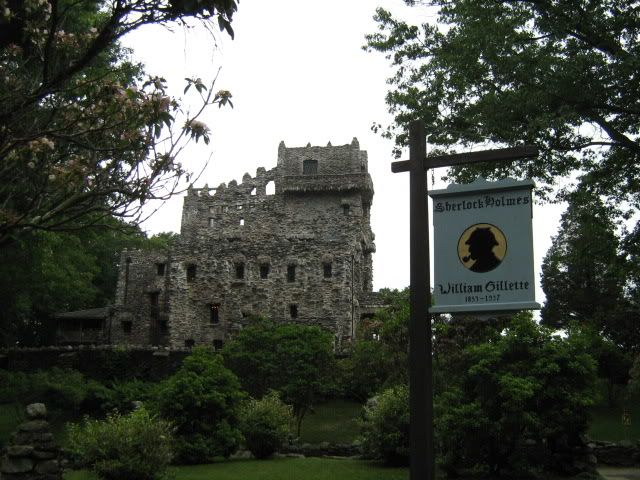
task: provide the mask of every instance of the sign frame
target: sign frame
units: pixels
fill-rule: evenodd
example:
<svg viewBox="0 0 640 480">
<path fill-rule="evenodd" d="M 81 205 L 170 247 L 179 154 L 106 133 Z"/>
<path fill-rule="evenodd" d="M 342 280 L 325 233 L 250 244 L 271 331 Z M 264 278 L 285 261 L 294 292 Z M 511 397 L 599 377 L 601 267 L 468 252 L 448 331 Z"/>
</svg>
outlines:
<svg viewBox="0 0 640 480">
<path fill-rule="evenodd" d="M 447 188 L 428 192 L 433 201 L 434 253 L 434 305 L 429 308 L 430 313 L 499 313 L 542 308 L 535 300 L 535 286 L 532 225 L 532 191 L 535 185 L 532 180 L 521 180 L 507 179 L 491 182 L 480 178 L 469 184 L 451 184 Z"/>
</svg>

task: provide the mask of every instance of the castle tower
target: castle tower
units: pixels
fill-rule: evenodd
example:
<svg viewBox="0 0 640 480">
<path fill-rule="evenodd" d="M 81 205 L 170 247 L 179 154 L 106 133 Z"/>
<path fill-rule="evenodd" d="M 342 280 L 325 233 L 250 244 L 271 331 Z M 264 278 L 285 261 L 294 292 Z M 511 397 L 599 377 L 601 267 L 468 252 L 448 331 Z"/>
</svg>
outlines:
<svg viewBox="0 0 640 480">
<path fill-rule="evenodd" d="M 259 315 L 278 321 L 318 325 L 334 333 L 336 348 L 340 349 L 352 340 L 360 312 L 360 302 L 372 290 L 372 253 L 376 250 L 370 224 L 370 210 L 374 191 L 371 178 L 367 170 L 367 156 L 355 138 L 350 144 L 288 148 L 282 141 L 278 149 L 277 166 L 269 171 L 259 167 L 254 178 L 247 173 L 239 184 L 234 181 L 215 187 L 192 188 L 184 199 L 181 234 L 175 246 L 161 259 L 158 253 L 124 252 L 126 271 L 120 271 L 117 306 L 121 321 L 131 322 L 122 325 L 114 324 L 114 330 L 127 328 L 129 333 L 116 335 L 122 343 L 164 343 L 175 347 L 196 344 L 212 344 L 219 347 L 254 316 Z"/>
</svg>

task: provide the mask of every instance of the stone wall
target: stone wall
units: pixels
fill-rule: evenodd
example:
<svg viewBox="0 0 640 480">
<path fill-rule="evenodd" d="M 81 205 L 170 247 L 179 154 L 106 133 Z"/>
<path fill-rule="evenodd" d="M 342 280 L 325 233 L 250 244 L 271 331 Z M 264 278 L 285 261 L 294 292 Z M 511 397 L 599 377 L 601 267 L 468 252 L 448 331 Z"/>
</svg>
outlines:
<svg viewBox="0 0 640 480">
<path fill-rule="evenodd" d="M 131 346 L 126 348 L 107 346 L 75 346 L 73 347 L 48 347 L 11 349 L 0 351 L 0 368 L 12 371 L 32 372 L 56 367 L 63 368 L 71 368 L 79 371 L 88 377 L 101 380 L 137 378 L 150 381 L 157 381 L 173 374 L 180 366 L 184 358 L 190 353 L 189 349 L 172 349 L 154 348 L 147 346 Z"/>
<path fill-rule="evenodd" d="M 594 441 L 589 444 L 598 461 L 598 465 L 603 465 L 619 467 L 629 467 L 640 466 L 640 442 L 622 442 L 618 443 L 601 441 Z"/>
<path fill-rule="evenodd" d="M 217 187 L 191 188 L 184 200 L 180 238 L 169 252 L 124 251 L 111 334 L 112 342 L 163 345 L 174 347 L 205 344 L 221 347 L 230 336 L 258 314 L 279 321 L 318 325 L 334 333 L 337 351 L 350 343 L 360 316 L 360 299 L 372 291 L 372 254 L 375 250 L 374 237 L 370 227 L 370 211 L 374 188 L 367 170 L 367 156 L 355 139 L 351 144 L 339 146 L 287 148 L 282 142 L 278 148 L 278 165 L 270 171 L 259 167 L 254 178 L 246 173 L 239 185 L 235 180 Z M 268 186 L 272 181 L 274 186 L 272 195 Z"/>
</svg>

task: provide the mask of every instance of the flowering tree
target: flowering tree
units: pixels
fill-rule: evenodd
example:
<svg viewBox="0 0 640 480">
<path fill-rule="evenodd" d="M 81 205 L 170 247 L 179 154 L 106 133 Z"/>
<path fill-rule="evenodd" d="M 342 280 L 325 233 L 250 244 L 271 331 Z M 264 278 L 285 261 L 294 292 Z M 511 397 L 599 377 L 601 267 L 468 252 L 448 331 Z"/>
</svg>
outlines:
<svg viewBox="0 0 640 480">
<path fill-rule="evenodd" d="M 0 245 L 10 243 L 25 232 L 36 230 L 58 231 L 75 229 L 101 223 L 107 217 L 116 216 L 135 222 L 141 219 L 142 207 L 150 200 L 167 198 L 176 193 L 182 179 L 189 180 L 190 175 L 175 158 L 190 140 L 209 142 L 209 128 L 197 119 L 207 106 L 231 104 L 229 91 L 212 92 L 213 82 L 206 84 L 199 79 L 187 79 L 185 92 L 199 96 L 199 107 L 193 112 L 183 111 L 179 99 L 168 96 L 166 82 L 161 77 L 146 77 L 141 67 L 128 60 L 128 51 L 118 44 L 122 36 L 146 24 L 183 23 L 193 19 L 210 24 L 216 19 L 220 29 L 233 36 L 230 23 L 237 6 L 236 0 L 0 0 Z"/>
</svg>

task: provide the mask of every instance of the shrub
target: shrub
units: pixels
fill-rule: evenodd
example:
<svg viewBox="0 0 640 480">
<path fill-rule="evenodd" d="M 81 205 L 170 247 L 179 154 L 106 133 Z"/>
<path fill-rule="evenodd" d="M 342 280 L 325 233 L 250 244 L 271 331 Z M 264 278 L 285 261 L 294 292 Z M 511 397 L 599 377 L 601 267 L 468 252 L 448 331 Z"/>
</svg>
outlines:
<svg viewBox="0 0 640 480">
<path fill-rule="evenodd" d="M 79 464 L 92 470 L 101 478 L 107 480 L 153 480 L 165 477 L 166 471 L 172 456 L 172 429 L 171 424 L 152 415 L 142 407 L 125 416 L 115 413 L 108 415 L 105 421 L 85 419 L 83 423 L 69 426 L 68 448 Z"/>
<path fill-rule="evenodd" d="M 155 397 L 156 384 L 151 383 L 138 380 L 130 380 L 128 381 L 115 381 L 106 386 L 99 385 L 99 387 L 92 390 L 89 396 L 98 411 L 105 413 L 116 411 L 123 413 L 127 413 L 133 410 L 135 401 L 140 401 L 144 403 L 151 402 Z"/>
<path fill-rule="evenodd" d="M 281 401 L 277 392 L 272 391 L 259 400 L 251 399 L 244 405 L 241 414 L 241 430 L 245 438 L 245 445 L 257 459 L 268 458 L 280 448 L 286 440 L 290 431 L 289 427 L 293 416 L 292 408 Z"/>
<path fill-rule="evenodd" d="M 362 446 L 365 453 L 369 457 L 382 460 L 386 463 L 397 466 L 402 465 L 408 465 L 409 461 L 409 391 L 407 385 L 400 385 L 386 390 L 372 400 L 364 407 L 363 420 L 361 425 L 362 431 Z"/>
<path fill-rule="evenodd" d="M 182 463 L 208 463 L 218 456 L 228 457 L 237 450 L 242 438 L 238 427 L 241 402 L 245 397 L 240 388 L 240 384 L 236 376 L 222 364 L 222 358 L 209 348 L 196 347 L 190 356 L 186 357 L 180 369 L 159 386 L 156 400 L 158 411 L 162 417 L 172 422 L 175 426 L 177 460 Z"/>
<path fill-rule="evenodd" d="M 13 372 L 7 372 L 2 375 L 3 388 L 0 397 L 1 402 L 27 404 L 37 402 L 44 403 L 53 410 L 78 411 L 87 398 L 90 391 L 96 387 L 97 382 L 86 379 L 79 371 L 54 367 L 48 370 L 41 370 L 33 373 Z"/>
<path fill-rule="evenodd" d="M 474 345 L 468 345 L 458 352 L 454 369 L 450 369 L 447 381 L 435 398 L 435 427 L 441 462 L 447 472 L 458 475 L 463 469 L 495 476 L 506 471 L 515 475 L 542 468 L 557 468 L 551 463 L 553 453 L 566 453 L 573 447 L 581 445 L 581 436 L 587 430 L 588 408 L 593 403 L 596 372 L 595 360 L 586 353 L 587 346 L 580 337 L 560 338 L 536 324 L 530 315 L 520 314 L 513 318 L 509 326 L 502 331 L 494 331 L 492 338 Z M 526 441 L 544 449 L 544 462 L 529 458 L 523 445 Z M 441 358 L 441 365 L 447 365 L 446 358 Z"/>
<path fill-rule="evenodd" d="M 353 399 L 363 403 L 381 390 L 389 377 L 389 363 L 385 345 L 379 341 L 362 339 L 356 342 L 349 356 L 340 360 L 338 364 L 340 394 L 347 398 Z"/>
</svg>

